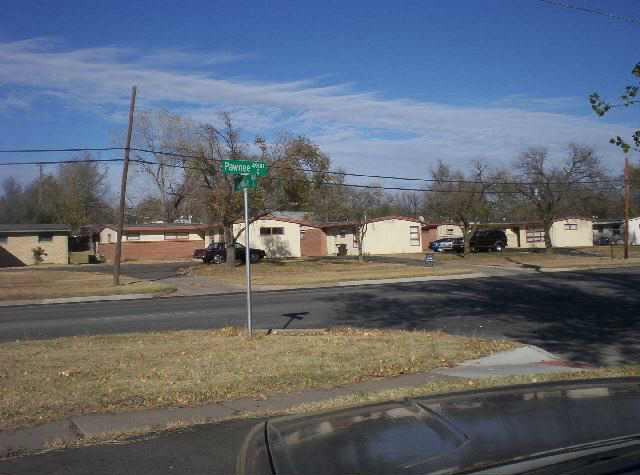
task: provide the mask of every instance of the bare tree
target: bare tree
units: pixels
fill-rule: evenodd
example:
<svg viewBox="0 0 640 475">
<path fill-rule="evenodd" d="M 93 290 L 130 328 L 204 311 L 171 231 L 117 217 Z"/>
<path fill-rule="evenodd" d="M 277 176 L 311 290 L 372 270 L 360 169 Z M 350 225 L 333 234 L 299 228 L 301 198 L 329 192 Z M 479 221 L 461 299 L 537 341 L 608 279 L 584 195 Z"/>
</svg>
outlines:
<svg viewBox="0 0 640 475">
<path fill-rule="evenodd" d="M 521 182 L 518 186 L 518 190 L 535 209 L 536 217 L 542 221 L 545 234 L 545 246 L 548 250 L 552 247 L 550 231 L 554 221 L 566 214 L 572 212 L 579 208 L 585 193 L 593 191 L 595 184 L 589 183 L 580 185 L 585 182 L 600 180 L 606 177 L 599 160 L 590 147 L 570 144 L 568 156 L 560 164 L 554 164 L 550 161 L 547 150 L 543 148 L 533 148 L 520 155 L 515 164 L 518 178 Z"/>
<path fill-rule="evenodd" d="M 194 184 L 184 172 L 185 159 L 174 155 L 190 150 L 193 140 L 194 124 L 177 115 L 173 115 L 165 111 L 156 112 L 140 112 L 136 120 L 136 134 L 134 138 L 135 147 L 150 150 L 150 154 L 137 152 L 135 157 L 143 174 L 150 178 L 161 204 L 163 219 L 168 222 L 173 222 L 180 214 L 180 209 L 193 191 Z"/>
<path fill-rule="evenodd" d="M 470 240 L 480 223 L 487 221 L 490 211 L 489 198 L 492 188 L 492 182 L 487 165 L 478 160 L 471 163 L 471 170 L 466 174 L 461 171 L 455 171 L 441 161 L 432 172 L 433 183 L 431 192 L 427 192 L 425 198 L 425 211 L 429 217 L 446 220 L 460 225 L 463 231 L 465 256 L 470 252 Z"/>
<path fill-rule="evenodd" d="M 356 240 L 358 248 L 358 258 L 359 262 L 364 262 L 364 247 L 369 221 L 375 217 L 376 210 L 380 207 L 384 196 L 382 188 L 362 188 L 349 191 L 349 217 L 353 227 L 354 236 Z"/>
<path fill-rule="evenodd" d="M 408 191 L 400 194 L 396 197 L 397 205 L 400 214 L 417 218 L 419 216 L 420 210 L 422 206 L 422 201 L 420 195 L 416 192 L 408 192 Z"/>
<path fill-rule="evenodd" d="M 92 155 L 88 153 L 77 158 L 77 162 L 60 165 L 56 175 L 58 200 L 57 215 L 59 221 L 71 225 L 73 229 L 78 229 L 83 225 L 107 222 L 113 218 L 113 210 L 107 203 L 108 188 L 106 171 L 97 163 L 87 161 L 93 159 Z"/>
</svg>

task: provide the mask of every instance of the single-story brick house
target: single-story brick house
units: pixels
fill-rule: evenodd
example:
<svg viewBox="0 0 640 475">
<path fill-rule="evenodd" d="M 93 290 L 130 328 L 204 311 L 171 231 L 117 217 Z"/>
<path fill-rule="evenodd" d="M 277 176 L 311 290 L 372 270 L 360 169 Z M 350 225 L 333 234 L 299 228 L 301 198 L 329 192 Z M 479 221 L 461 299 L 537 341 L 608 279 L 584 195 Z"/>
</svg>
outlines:
<svg viewBox="0 0 640 475">
<path fill-rule="evenodd" d="M 553 247 L 589 247 L 593 245 L 593 224 L 590 218 L 573 217 L 555 220 L 550 230 L 551 243 Z M 484 228 L 499 228 L 504 230 L 507 237 L 507 248 L 516 249 L 541 248 L 545 248 L 545 232 L 542 222 L 533 222 L 497 223 L 492 223 L 481 226 Z"/>
<path fill-rule="evenodd" d="M 415 218 L 402 216 L 386 216 L 368 221 L 363 248 L 363 254 L 389 254 L 422 252 L 422 223 Z M 345 222 L 343 223 L 330 223 L 321 225 L 327 236 L 327 255 L 358 255 L 357 235 L 354 223 Z"/>
<path fill-rule="evenodd" d="M 0 267 L 21 266 L 36 264 L 34 249 L 41 248 L 44 252 L 42 256 L 42 263 L 49 264 L 69 264 L 69 238 L 71 231 L 70 226 L 62 224 L 1 224 L 0 229 Z"/>
<path fill-rule="evenodd" d="M 250 247 L 265 250 L 267 257 L 274 258 L 311 256 L 323 256 L 327 254 L 327 241 L 325 231 L 319 226 L 306 221 L 277 216 L 266 216 L 250 223 Z M 234 223 L 234 234 L 238 235 L 237 242 L 245 244 L 244 222 Z"/>
<path fill-rule="evenodd" d="M 211 241 L 222 241 L 222 231 L 219 227 L 202 224 L 153 223 L 147 224 L 125 225 L 122 242 L 122 260 L 160 260 L 183 259 L 192 257 L 194 249 L 205 248 Z M 110 262 L 113 261 L 117 239 L 117 227 L 113 225 L 106 225 L 100 232 L 100 237 L 96 252 Z"/>
</svg>

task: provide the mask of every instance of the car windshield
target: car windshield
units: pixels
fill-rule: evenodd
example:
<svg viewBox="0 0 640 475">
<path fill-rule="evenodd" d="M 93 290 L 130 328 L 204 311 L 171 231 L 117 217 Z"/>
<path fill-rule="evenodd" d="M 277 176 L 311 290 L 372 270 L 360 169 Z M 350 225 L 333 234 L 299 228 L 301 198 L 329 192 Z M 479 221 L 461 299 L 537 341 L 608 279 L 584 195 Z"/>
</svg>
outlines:
<svg viewBox="0 0 640 475">
<path fill-rule="evenodd" d="M 345 462 L 343 473 L 439 473 L 474 469 L 559 449 L 632 436 L 640 421 L 640 219 L 640 0 L 205 1 L 103 1 L 7 0 L 1 3 L 0 38 L 0 474 L 332 473 L 330 463 Z M 598 380 L 638 378 L 621 393 Z M 506 394 L 498 403 L 485 392 Z"/>
</svg>

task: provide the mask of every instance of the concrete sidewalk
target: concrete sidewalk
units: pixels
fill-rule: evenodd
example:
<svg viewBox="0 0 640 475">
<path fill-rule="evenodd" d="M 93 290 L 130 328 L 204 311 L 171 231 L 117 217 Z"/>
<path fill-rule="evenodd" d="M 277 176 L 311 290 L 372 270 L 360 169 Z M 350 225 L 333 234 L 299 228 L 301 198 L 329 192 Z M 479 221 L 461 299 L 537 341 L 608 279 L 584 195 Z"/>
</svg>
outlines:
<svg viewBox="0 0 640 475">
<path fill-rule="evenodd" d="M 159 409 L 111 414 L 95 414 L 75 416 L 62 420 L 34 427 L 0 432 L 0 458 L 31 451 L 36 451 L 94 439 L 98 440 L 108 438 L 110 434 L 135 434 L 244 417 L 248 415 L 254 416 L 276 414 L 304 403 L 320 402 L 356 393 L 375 393 L 391 389 L 414 387 L 437 381 L 455 381 L 512 375 L 540 374 L 581 371 L 553 355 L 533 346 L 526 346 L 476 360 L 465 362 L 455 368 L 446 368 L 427 373 L 414 373 L 391 378 L 378 379 L 329 389 L 312 389 L 296 393 L 273 395 L 263 400 L 248 398 L 214 403 L 196 407 Z"/>
<path fill-rule="evenodd" d="M 169 294 L 164 293 L 152 294 L 129 294 L 98 296 L 75 297 L 29 300 L 0 301 L 0 307 L 16 307 L 20 306 L 71 303 L 128 300 L 158 298 L 166 298 L 190 296 L 221 295 L 228 295 L 244 293 L 245 289 L 244 285 L 228 284 L 223 284 L 203 278 L 191 277 L 180 277 L 162 280 L 176 286 L 178 290 Z M 474 272 L 469 273 L 420 277 L 350 281 L 316 284 L 308 284 L 297 286 L 253 285 L 253 292 L 267 292 L 293 290 L 305 290 L 322 288 L 380 285 L 450 280 L 454 280 L 493 277 L 492 273 Z M 214 283 L 216 288 L 211 288 Z"/>
</svg>

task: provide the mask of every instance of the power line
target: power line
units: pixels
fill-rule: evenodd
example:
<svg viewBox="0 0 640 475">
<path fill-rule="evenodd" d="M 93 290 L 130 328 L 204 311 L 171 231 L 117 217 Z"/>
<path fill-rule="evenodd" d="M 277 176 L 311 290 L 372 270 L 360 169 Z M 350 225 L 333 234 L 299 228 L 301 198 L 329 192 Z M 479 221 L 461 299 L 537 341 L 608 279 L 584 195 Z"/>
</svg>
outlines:
<svg viewBox="0 0 640 475">
<path fill-rule="evenodd" d="M 366 174 L 315 169 L 304 167 L 290 167 L 276 164 L 270 166 L 273 168 L 282 168 L 305 172 L 320 173 L 349 177 L 377 179 L 383 179 L 399 181 L 421 182 L 428 183 L 453 183 L 476 184 L 484 184 L 488 182 L 477 180 L 455 179 L 430 179 L 410 177 L 404 177 Z M 132 150 L 156 155 L 164 155 L 187 160 L 201 160 L 203 156 L 189 155 L 172 152 L 164 152 L 138 148 L 132 148 Z M 618 179 L 605 179 L 603 180 L 593 180 L 576 182 L 576 184 L 594 184 L 621 181 Z M 522 185 L 526 182 L 492 182 L 493 184 L 506 185 Z M 214 159 L 206 158 L 207 161 L 216 162 L 221 162 L 223 159 Z M 563 184 L 559 182 L 555 183 L 551 182 L 548 184 Z"/>
<path fill-rule="evenodd" d="M 54 152 L 71 152 L 94 151 L 121 151 L 125 149 L 122 147 L 81 147 L 77 148 L 58 148 L 46 149 L 42 148 L 20 149 L 0 149 L 0 153 L 31 153 Z"/>
<path fill-rule="evenodd" d="M 302 178 L 291 178 L 267 176 L 260 179 L 270 181 L 282 181 L 289 182 L 289 181 L 314 184 L 322 186 L 339 186 L 366 189 L 374 189 L 392 191 L 427 192 L 442 193 L 467 193 L 506 194 L 522 194 L 521 191 L 514 190 L 510 191 L 504 190 L 486 190 L 482 191 L 478 190 L 446 190 L 430 188 L 417 188 L 395 187 L 376 185 L 353 184 L 349 183 L 321 182 L 315 182 L 311 180 Z M 170 164 L 164 164 L 164 166 L 181 169 L 203 171 L 198 167 L 192 167 L 184 165 Z M 132 159 L 131 161 L 144 164 L 157 165 L 155 162 L 137 159 Z M 493 182 L 478 182 L 481 184 L 493 186 L 497 184 Z M 616 191 L 616 187 L 597 190 L 600 191 Z M 552 192 L 561 192 L 558 190 L 549 190 Z"/>
<path fill-rule="evenodd" d="M 489 182 L 478 180 L 452 179 L 433 179 L 379 175 L 314 169 L 306 167 L 292 167 L 275 164 L 270 167 L 306 172 L 348 177 L 429 183 L 470 184 L 485 184 Z M 100 151 L 123 151 L 126 147 L 93 147 L 95 148 L 39 149 L 0 149 L 0 153 L 36 153 L 59 152 Z M 142 148 L 132 147 L 128 150 L 144 153 L 167 156 L 184 160 L 201 160 L 203 156 L 185 154 L 173 152 L 157 151 Z M 91 160 L 71 160 L 69 161 L 25 162 L 4 162 L 8 165 L 33 164 L 46 164 L 69 163 Z M 603 179 L 601 180 L 585 180 L 573 183 L 577 185 L 588 185 L 619 182 L 619 179 Z M 506 181 L 494 181 L 493 185 L 535 185 L 538 183 L 528 182 Z M 96 161 L 122 161 L 122 159 L 92 159 Z M 205 158 L 209 162 L 221 162 L 222 159 Z M 135 160 L 141 163 L 157 165 L 157 163 L 140 160 Z M 565 184 L 560 182 L 549 182 L 548 185 Z M 171 166 L 169 163 L 164 166 Z"/>
<path fill-rule="evenodd" d="M 640 19 L 609 13 L 601 10 L 584 7 L 579 6 L 555 0 L 538 0 L 539 2 L 547 4 L 553 6 L 570 10 L 578 11 L 586 13 L 598 15 L 606 17 L 610 19 L 622 21 L 633 24 L 640 25 Z"/>
<path fill-rule="evenodd" d="M 38 165 L 36 166 L 44 165 L 67 164 L 85 163 L 100 162 L 120 162 L 124 160 L 121 158 L 115 158 L 113 159 L 95 159 L 85 160 L 81 159 L 77 160 L 66 160 L 44 161 L 17 162 L 0 162 L 0 166 L 6 166 L 29 165 Z"/>
</svg>

